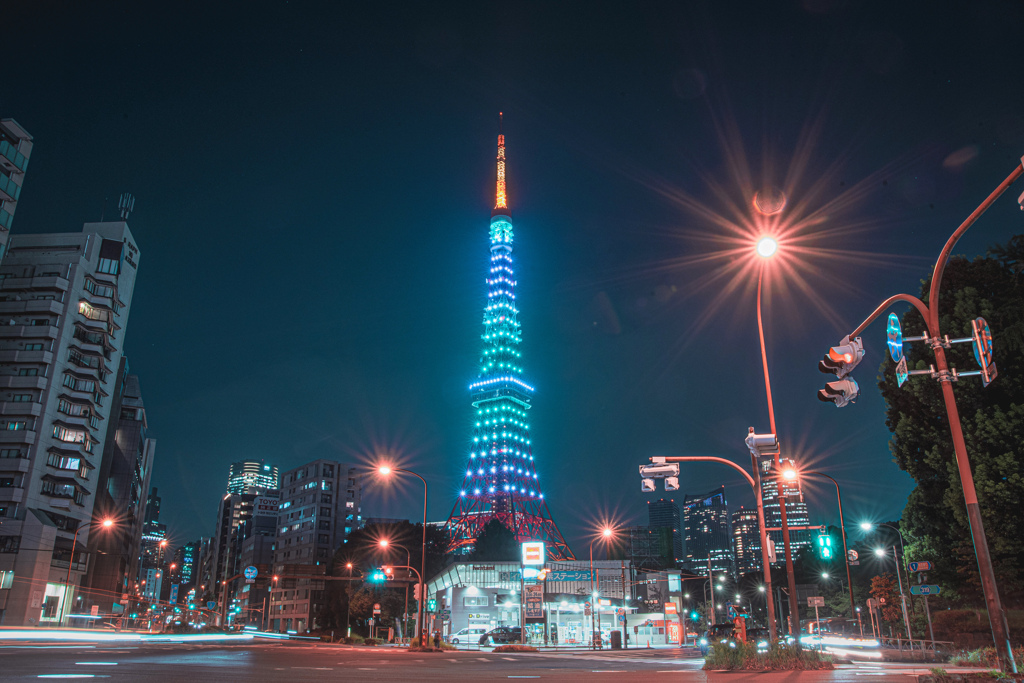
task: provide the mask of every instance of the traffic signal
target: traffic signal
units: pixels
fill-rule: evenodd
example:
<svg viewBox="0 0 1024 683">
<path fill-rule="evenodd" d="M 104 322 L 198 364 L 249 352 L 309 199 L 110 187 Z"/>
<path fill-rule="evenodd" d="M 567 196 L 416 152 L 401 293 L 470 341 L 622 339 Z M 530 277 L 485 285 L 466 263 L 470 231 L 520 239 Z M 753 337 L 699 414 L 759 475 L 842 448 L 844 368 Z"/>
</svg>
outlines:
<svg viewBox="0 0 1024 683">
<path fill-rule="evenodd" d="M 420 598 L 420 592 L 421 584 L 416 582 L 413 587 L 413 597 L 417 602 Z"/>
<path fill-rule="evenodd" d="M 437 599 L 427 599 L 427 611 L 432 613 L 437 611 Z"/>
<path fill-rule="evenodd" d="M 385 575 L 385 579 L 390 581 L 394 579 L 394 568 L 390 566 L 386 566 L 382 568 Z"/>
<path fill-rule="evenodd" d="M 382 569 L 374 569 L 370 574 L 368 580 L 372 583 L 383 583 L 387 581 L 387 577 L 385 573 Z"/>
<path fill-rule="evenodd" d="M 828 382 L 818 393 L 819 400 L 833 403 L 838 407 L 842 407 L 856 400 L 859 393 L 859 387 L 856 381 L 848 376 L 861 361 L 864 355 L 863 341 L 858 337 L 852 340 L 847 335 L 838 346 L 832 347 L 819 363 L 819 371 L 828 374 L 835 374 L 838 380 L 833 382 Z"/>
<path fill-rule="evenodd" d="M 824 388 L 819 390 L 818 395 L 819 400 L 826 402 L 834 402 L 837 407 L 843 407 L 849 403 L 855 401 L 859 393 L 859 387 L 856 381 L 850 378 L 827 383 Z"/>
<path fill-rule="evenodd" d="M 828 535 L 822 534 L 818 536 L 817 541 L 818 550 L 820 558 L 824 560 L 829 560 L 833 559 L 832 538 Z"/>
<path fill-rule="evenodd" d="M 824 373 L 832 373 L 841 379 L 847 376 L 861 361 L 864 355 L 863 343 L 860 336 L 851 341 L 847 335 L 838 346 L 831 347 L 819 364 L 819 370 Z"/>
</svg>

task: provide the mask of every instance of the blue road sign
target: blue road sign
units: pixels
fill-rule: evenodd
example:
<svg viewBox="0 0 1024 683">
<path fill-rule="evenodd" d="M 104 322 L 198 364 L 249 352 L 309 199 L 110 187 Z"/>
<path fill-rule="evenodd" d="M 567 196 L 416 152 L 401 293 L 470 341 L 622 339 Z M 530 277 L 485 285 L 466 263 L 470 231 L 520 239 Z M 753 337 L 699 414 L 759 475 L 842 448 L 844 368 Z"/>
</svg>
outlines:
<svg viewBox="0 0 1024 683">
<path fill-rule="evenodd" d="M 899 319 L 895 314 L 890 314 L 888 318 L 887 331 L 887 342 L 890 354 L 894 362 L 899 362 L 903 356 L 903 340 L 901 327 Z"/>
<path fill-rule="evenodd" d="M 910 589 L 911 595 L 935 595 L 940 594 L 941 590 L 940 586 L 936 585 L 911 585 Z"/>
<path fill-rule="evenodd" d="M 174 605 L 177 601 L 179 589 L 179 584 L 172 584 L 170 593 L 169 598 L 169 603 Z"/>
<path fill-rule="evenodd" d="M 258 569 L 254 566 L 249 566 L 244 570 L 243 574 L 246 579 L 255 579 L 258 574 Z"/>
<path fill-rule="evenodd" d="M 934 567 L 932 563 L 925 561 L 920 561 L 918 562 L 910 562 L 909 567 L 911 572 L 926 571 L 932 570 Z"/>
</svg>

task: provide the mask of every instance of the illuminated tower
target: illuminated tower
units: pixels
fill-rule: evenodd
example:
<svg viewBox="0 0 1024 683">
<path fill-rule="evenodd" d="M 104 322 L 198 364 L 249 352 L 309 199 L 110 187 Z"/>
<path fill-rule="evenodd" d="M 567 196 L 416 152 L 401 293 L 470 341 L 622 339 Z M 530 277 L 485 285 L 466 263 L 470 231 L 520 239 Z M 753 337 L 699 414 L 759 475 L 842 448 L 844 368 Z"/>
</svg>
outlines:
<svg viewBox="0 0 1024 683">
<path fill-rule="evenodd" d="M 483 318 L 483 348 L 478 379 L 469 387 L 472 398 L 474 426 L 464 483 L 447 524 L 451 552 L 469 552 L 485 524 L 496 518 L 521 541 L 536 540 L 545 542 L 549 559 L 573 559 L 572 554 L 551 517 L 535 469 L 529 432 L 528 413 L 534 388 L 524 380 L 520 360 L 521 331 L 516 303 L 513 263 L 513 226 L 506 193 L 504 135 L 498 134 L 496 201 L 490 223 L 490 260 L 487 280 L 488 296 Z"/>
</svg>

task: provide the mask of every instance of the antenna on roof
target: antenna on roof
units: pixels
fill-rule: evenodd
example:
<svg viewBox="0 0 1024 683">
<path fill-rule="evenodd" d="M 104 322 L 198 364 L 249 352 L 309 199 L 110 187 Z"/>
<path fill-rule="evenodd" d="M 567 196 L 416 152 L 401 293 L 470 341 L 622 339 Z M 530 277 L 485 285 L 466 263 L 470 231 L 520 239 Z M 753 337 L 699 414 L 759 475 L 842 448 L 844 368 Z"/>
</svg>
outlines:
<svg viewBox="0 0 1024 683">
<path fill-rule="evenodd" d="M 118 207 L 122 221 L 127 221 L 129 215 L 134 208 L 135 197 L 129 193 L 123 193 L 120 198 Z"/>
</svg>

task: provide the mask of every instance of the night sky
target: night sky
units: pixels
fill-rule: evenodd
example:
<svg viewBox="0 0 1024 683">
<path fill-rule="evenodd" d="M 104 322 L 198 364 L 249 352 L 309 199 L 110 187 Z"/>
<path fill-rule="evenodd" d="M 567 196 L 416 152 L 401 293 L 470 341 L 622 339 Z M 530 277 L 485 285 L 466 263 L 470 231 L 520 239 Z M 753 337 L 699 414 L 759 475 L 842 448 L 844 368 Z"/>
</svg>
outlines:
<svg viewBox="0 0 1024 683">
<path fill-rule="evenodd" d="M 774 185 L 788 192 L 787 212 L 817 211 L 818 223 L 802 232 L 801 289 L 775 270 L 765 313 L 779 431 L 786 451 L 840 479 L 851 518 L 898 519 L 913 482 L 892 463 L 875 374 L 885 355 L 883 322 L 865 333 L 868 355 L 856 373 L 863 397 L 842 411 L 817 401 L 819 357 L 891 293 L 915 292 L 952 229 L 1010 172 L 1024 151 L 1020 4 L 1006 1 L 951 4 L 792 0 L 786 2 L 628 3 L 207 3 L 29 3 L 4 7 L 0 116 L 16 118 L 36 139 L 12 234 L 79 231 L 83 222 L 113 217 L 120 192 L 138 197 L 129 222 L 142 254 L 125 346 L 132 372 L 139 375 L 157 455 L 153 481 L 163 497 L 162 517 L 175 544 L 211 533 L 230 461 L 261 457 L 287 470 L 319 456 L 368 463 L 384 453 L 430 480 L 430 518 L 446 519 L 458 490 L 470 436 L 469 383 L 475 379 L 482 326 L 498 112 L 504 112 L 526 379 L 537 387 L 531 426 L 539 479 L 557 523 L 579 555 L 598 520 L 647 524 L 637 468 L 650 455 L 711 454 L 749 462 L 742 440 L 749 426 L 768 432 L 751 278 L 726 288 L 738 259 L 718 258 L 728 233 L 713 216 L 750 208 L 751 189 Z M 988 212 L 956 249 L 972 256 L 1024 229 L 1017 187 Z M 419 518 L 420 493 L 411 483 L 396 491 L 370 482 L 364 490 L 363 515 Z M 746 483 L 723 467 L 683 466 L 681 493 L 702 493 L 724 483 L 732 505 L 752 503 Z M 833 493 L 818 485 L 807 488 L 813 522 L 836 522 Z"/>
</svg>

